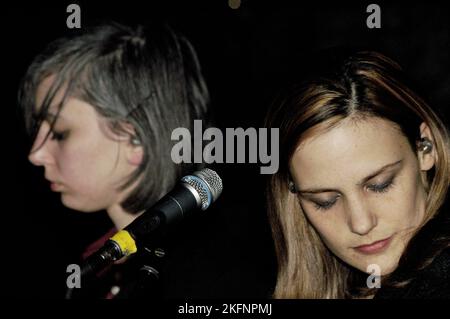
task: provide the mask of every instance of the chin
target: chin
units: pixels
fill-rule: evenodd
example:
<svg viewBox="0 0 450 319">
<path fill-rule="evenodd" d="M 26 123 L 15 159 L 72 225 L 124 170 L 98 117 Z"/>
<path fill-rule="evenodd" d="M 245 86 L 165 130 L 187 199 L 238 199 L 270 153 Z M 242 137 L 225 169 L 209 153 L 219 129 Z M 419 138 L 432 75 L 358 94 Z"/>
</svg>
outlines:
<svg viewBox="0 0 450 319">
<path fill-rule="evenodd" d="M 397 259 L 394 259 L 397 261 L 393 262 L 390 262 L 383 265 L 382 266 L 382 275 L 388 275 L 395 271 L 398 265 Z"/>
<path fill-rule="evenodd" d="M 374 274 L 375 268 L 376 266 L 377 272 L 381 275 L 383 276 L 388 275 L 394 271 L 397 267 L 398 263 L 392 262 L 392 259 L 388 260 L 381 260 L 385 258 L 380 258 L 379 260 L 375 259 L 375 260 L 368 261 L 362 265 L 360 263 L 356 268 L 359 270 L 369 275 L 370 275 Z"/>
<path fill-rule="evenodd" d="M 101 210 L 105 208 L 100 207 L 97 205 L 92 205 L 83 201 L 79 199 L 75 199 L 73 196 L 66 194 L 62 194 L 61 197 L 61 201 L 64 206 L 70 209 L 85 213 L 87 213 L 96 212 Z"/>
</svg>

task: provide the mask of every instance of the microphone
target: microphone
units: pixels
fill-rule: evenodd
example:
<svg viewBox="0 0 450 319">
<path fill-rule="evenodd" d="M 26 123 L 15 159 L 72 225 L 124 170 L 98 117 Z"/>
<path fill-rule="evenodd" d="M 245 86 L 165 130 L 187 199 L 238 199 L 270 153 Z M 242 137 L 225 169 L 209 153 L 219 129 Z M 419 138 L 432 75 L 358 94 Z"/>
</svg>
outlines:
<svg viewBox="0 0 450 319">
<path fill-rule="evenodd" d="M 173 190 L 163 197 L 152 207 L 148 209 L 131 223 L 108 240 L 105 245 L 92 255 L 87 258 L 81 268 L 81 277 L 94 274 L 120 258 L 136 253 L 139 245 L 142 241 L 163 228 L 186 217 L 199 208 L 204 211 L 220 196 L 223 187 L 221 179 L 217 173 L 210 169 L 206 168 L 183 177 Z"/>
</svg>

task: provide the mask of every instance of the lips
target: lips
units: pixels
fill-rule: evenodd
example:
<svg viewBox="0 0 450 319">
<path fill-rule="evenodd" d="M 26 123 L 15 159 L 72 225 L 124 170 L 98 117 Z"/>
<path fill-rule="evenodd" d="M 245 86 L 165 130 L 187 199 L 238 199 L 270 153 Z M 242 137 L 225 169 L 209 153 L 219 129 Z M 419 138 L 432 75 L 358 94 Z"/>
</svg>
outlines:
<svg viewBox="0 0 450 319">
<path fill-rule="evenodd" d="M 62 185 L 54 182 L 50 182 L 50 187 L 52 191 L 60 191 L 62 187 Z"/>
<path fill-rule="evenodd" d="M 51 190 L 54 191 L 60 191 L 62 188 L 62 184 L 54 181 L 51 179 L 47 178 L 45 178 L 49 181 Z"/>
<path fill-rule="evenodd" d="M 366 254 L 374 254 L 379 253 L 385 250 L 391 242 L 392 236 L 372 243 L 371 244 L 354 247 L 354 249 L 361 253 Z"/>
</svg>

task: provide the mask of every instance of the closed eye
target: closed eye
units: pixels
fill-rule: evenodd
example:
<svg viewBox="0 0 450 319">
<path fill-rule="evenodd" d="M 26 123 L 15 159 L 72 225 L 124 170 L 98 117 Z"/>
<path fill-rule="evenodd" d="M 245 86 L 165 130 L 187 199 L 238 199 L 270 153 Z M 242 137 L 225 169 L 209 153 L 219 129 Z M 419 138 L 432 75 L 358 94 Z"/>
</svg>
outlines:
<svg viewBox="0 0 450 319">
<path fill-rule="evenodd" d="M 51 138 L 52 140 L 61 141 L 65 140 L 67 138 L 68 132 L 66 131 L 60 132 L 52 131 L 51 136 Z"/>
<path fill-rule="evenodd" d="M 393 178 L 381 184 L 373 184 L 368 186 L 369 189 L 375 192 L 380 193 L 384 193 L 388 191 L 390 187 L 392 187 L 394 183 L 393 182 Z"/>
<path fill-rule="evenodd" d="M 314 202 L 315 208 L 319 210 L 325 210 L 329 209 L 335 204 L 336 200 L 332 201 L 328 201 L 323 203 L 318 203 Z"/>
<path fill-rule="evenodd" d="M 373 192 L 380 193 L 384 193 L 388 191 L 394 184 L 394 178 L 391 179 L 381 184 L 372 184 L 368 186 L 368 189 L 372 190 Z M 337 201 L 340 196 L 339 196 L 332 200 L 323 202 L 319 202 L 313 201 L 314 205 L 317 210 L 327 210 L 333 207 L 334 205 Z"/>
<path fill-rule="evenodd" d="M 329 209 L 335 204 L 337 200 L 340 196 L 337 196 L 335 199 L 323 202 L 321 202 L 311 201 L 313 202 L 316 209 L 319 210 L 325 210 Z"/>
</svg>

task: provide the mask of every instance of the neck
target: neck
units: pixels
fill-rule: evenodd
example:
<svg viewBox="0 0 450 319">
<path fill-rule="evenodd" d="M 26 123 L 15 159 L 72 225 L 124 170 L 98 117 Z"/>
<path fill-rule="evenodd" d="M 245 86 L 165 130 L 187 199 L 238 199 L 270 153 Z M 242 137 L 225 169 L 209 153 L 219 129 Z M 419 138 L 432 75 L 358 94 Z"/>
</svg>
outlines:
<svg viewBox="0 0 450 319">
<path fill-rule="evenodd" d="M 109 217 L 112 221 L 116 228 L 116 229 L 120 230 L 124 228 L 140 215 L 141 214 L 132 214 L 124 210 L 119 204 L 116 204 L 107 209 L 107 213 Z"/>
</svg>

